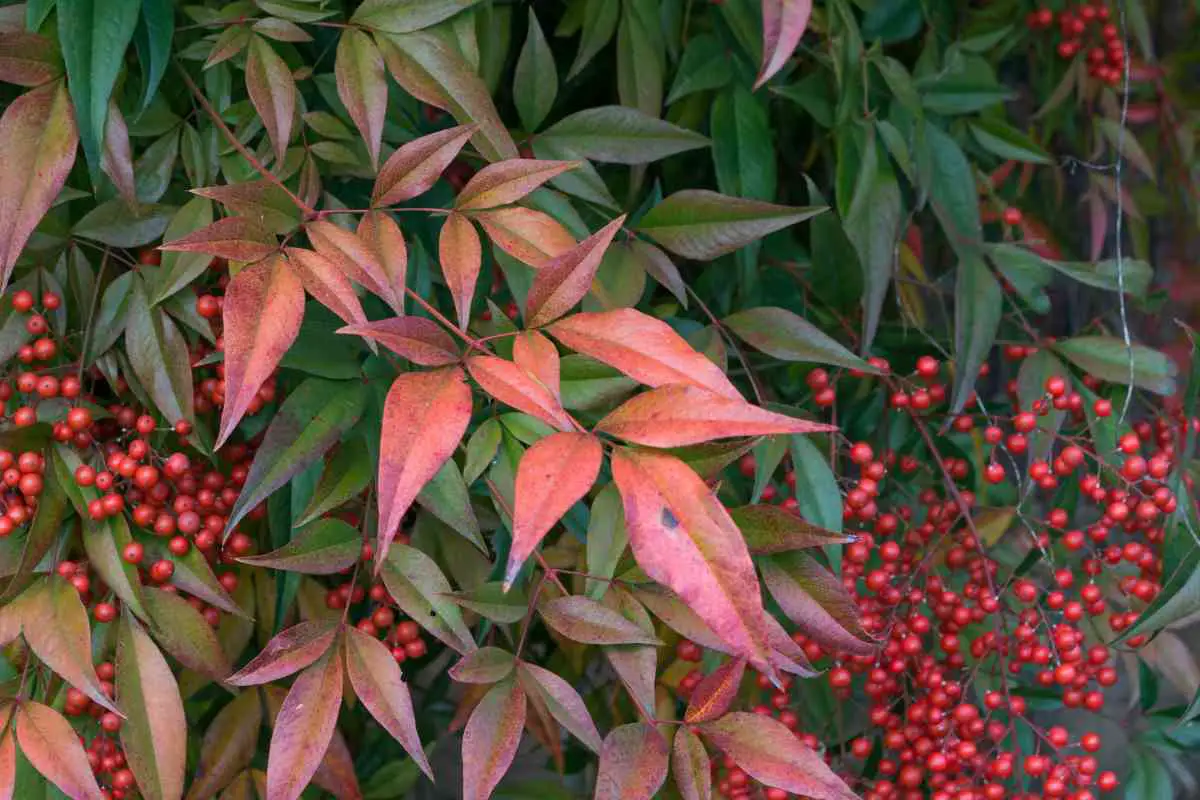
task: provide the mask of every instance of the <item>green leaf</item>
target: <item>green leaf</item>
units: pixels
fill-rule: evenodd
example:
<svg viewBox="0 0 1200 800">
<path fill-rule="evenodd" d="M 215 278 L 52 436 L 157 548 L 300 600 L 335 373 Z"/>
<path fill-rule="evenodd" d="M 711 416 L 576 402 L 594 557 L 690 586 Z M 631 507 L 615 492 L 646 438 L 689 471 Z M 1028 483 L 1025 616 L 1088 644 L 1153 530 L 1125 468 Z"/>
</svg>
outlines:
<svg viewBox="0 0 1200 800">
<path fill-rule="evenodd" d="M 1012 97 L 1012 93 L 998 82 L 990 63 L 982 57 L 958 51 L 948 51 L 945 67 L 933 75 L 917 80 L 917 88 L 921 91 L 924 108 L 936 114 L 947 115 L 956 115 L 973 113 L 998 104 Z"/>
<path fill-rule="evenodd" d="M 670 195 L 649 211 L 637 225 L 637 229 L 676 254 L 698 260 L 710 260 L 734 251 L 769 234 L 824 212 L 823 207 L 789 207 L 759 201 L 730 197 L 706 190 L 683 190 Z"/>
<path fill-rule="evenodd" d="M 546 130 L 538 137 L 539 141 L 551 145 L 575 156 L 601 162 L 628 164 L 643 164 L 659 160 L 678 153 L 708 145 L 708 139 L 700 134 L 623 106 L 602 106 L 577 112 L 561 120 Z"/>
<path fill-rule="evenodd" d="M 1031 409 L 1034 403 L 1046 397 L 1046 381 L 1053 377 L 1068 379 L 1070 372 L 1049 350 L 1041 349 L 1021 362 L 1017 377 L 1017 395 L 1022 409 Z M 1051 408 L 1042 416 L 1036 429 L 1029 434 L 1029 448 L 1030 459 L 1047 460 L 1055 442 L 1055 438 L 1066 416 L 1065 410 Z"/>
<path fill-rule="evenodd" d="M 401 34 L 417 31 L 437 24 L 476 4 L 480 0 L 366 0 L 357 9 L 351 19 L 352 23 L 388 33 Z"/>
<path fill-rule="evenodd" d="M 476 546 L 480 551 L 486 554 L 488 549 L 482 538 L 477 520 L 471 504 L 464 478 L 457 464 L 453 459 L 449 459 L 417 495 L 416 502 L 429 511 L 453 530 Z"/>
<path fill-rule="evenodd" d="M 757 349 L 774 357 L 790 361 L 825 363 L 873 373 L 880 372 L 826 334 L 819 328 L 793 312 L 777 307 L 760 307 L 737 312 L 722 321 L 739 337 Z"/>
<path fill-rule="evenodd" d="M 801 515 L 810 522 L 834 533 L 840 533 L 843 528 L 842 496 L 826 455 L 819 450 L 810 437 L 794 434 L 790 439 L 790 449 L 795 481 L 795 493 Z"/>
<path fill-rule="evenodd" d="M 232 668 L 228 657 L 224 652 L 214 630 L 201 613 L 182 597 L 159 589 L 146 588 L 143 598 L 155 639 L 165 650 L 186 667 L 218 681 L 223 680 L 231 674 Z"/>
<path fill-rule="evenodd" d="M 136 279 L 133 283 L 129 303 L 125 333 L 126 349 L 135 375 L 169 424 L 193 420 L 193 385 L 190 355 L 186 341 L 176 326 L 163 310 L 151 307 L 142 280 Z"/>
<path fill-rule="evenodd" d="M 152 303 L 157 304 L 183 289 L 204 272 L 213 261 L 213 255 L 197 252 L 168 251 L 163 253 L 160 267 L 155 276 L 150 294 Z M 163 235 L 164 241 L 172 241 L 207 226 L 214 221 L 212 202 L 205 197 L 196 197 L 180 208 L 167 225 Z"/>
<path fill-rule="evenodd" d="M 245 515 L 291 478 L 323 455 L 360 417 L 365 406 L 367 390 L 361 382 L 336 382 L 309 377 L 289 395 L 277 411 L 256 454 L 238 499 L 230 513 L 226 531 L 231 531 Z"/>
<path fill-rule="evenodd" d="M 271 552 L 260 555 L 242 557 L 238 560 L 247 564 L 300 573 L 323 575 L 335 574 L 353 565 L 361 557 L 363 540 L 361 532 L 344 521 L 337 519 L 320 519 L 297 530 L 290 542 Z"/>
<path fill-rule="evenodd" d="M 505 593 L 502 582 L 495 581 L 482 584 L 469 591 L 455 593 L 449 598 L 456 604 L 474 612 L 491 621 L 503 624 L 513 624 L 524 619 L 528 611 L 528 602 L 517 587 Z"/>
<path fill-rule="evenodd" d="M 934 125 L 924 125 L 925 156 L 929 162 L 930 169 L 928 191 L 930 201 L 948 240 L 963 259 L 965 250 L 972 248 L 982 238 L 982 228 L 978 207 L 978 197 L 972 168 L 958 144 L 949 136 Z"/>
<path fill-rule="evenodd" d="M 584 8 L 582 23 L 582 33 L 576 57 L 567 75 L 568 80 L 576 76 L 611 39 L 616 30 L 620 9 L 620 0 L 583 0 Z"/>
<path fill-rule="evenodd" d="M 523 126 L 530 132 L 537 130 L 552 108 L 558 91 L 558 76 L 554 58 L 532 6 L 529 10 L 527 35 L 516 64 L 513 80 L 514 103 Z"/>
<path fill-rule="evenodd" d="M 171 49 L 175 28 L 174 12 L 175 4 L 172 0 L 142 0 L 142 17 L 135 33 L 135 43 L 142 66 L 144 90 L 140 109 L 145 110 L 151 103 L 164 75 L 170 59 Z"/>
<path fill-rule="evenodd" d="M 499 447 L 503 433 L 500 423 L 494 417 L 483 422 L 472 434 L 467 444 L 465 467 L 463 471 L 463 476 L 468 485 L 473 484 L 491 464 L 495 457 Z"/>
<path fill-rule="evenodd" d="M 332 458 L 327 463 L 306 507 L 299 516 L 295 524 L 299 526 L 305 525 L 318 517 L 339 507 L 352 498 L 362 493 L 374 475 L 375 466 L 365 440 L 362 436 L 354 436 L 342 442 Z"/>
<path fill-rule="evenodd" d="M 652 117 L 660 116 L 663 99 L 663 75 L 665 68 L 665 46 L 662 40 L 661 23 L 658 16 L 658 4 L 656 0 L 625 0 L 617 35 L 617 93 L 622 105 L 635 108 Z"/>
<path fill-rule="evenodd" d="M 175 210 L 173 206 L 147 204 L 141 205 L 135 213 L 122 199 L 113 199 L 96 206 L 77 222 L 71 231 L 74 236 L 97 241 L 114 247 L 131 248 L 138 247 L 161 238 Z"/>
<path fill-rule="evenodd" d="M 1003 310 L 1003 293 L 999 283 L 979 255 L 970 255 L 960 261 L 956 271 L 955 302 L 955 377 L 950 412 L 955 413 L 961 411 L 974 388 L 980 368 L 987 358 L 995 340 Z"/>
<path fill-rule="evenodd" d="M 628 545 L 628 539 L 620 496 L 615 484 L 610 483 L 596 495 L 590 510 L 586 541 L 586 561 L 588 574 L 603 578 L 611 578 L 615 573 L 618 564 Z M 609 581 L 587 579 L 585 592 L 588 597 L 598 601 L 604 596 L 610 585 Z"/>
<path fill-rule="evenodd" d="M 1153 278 L 1154 270 L 1147 262 L 1135 259 L 1122 259 L 1119 272 L 1117 260 L 1108 260 L 1094 263 L 1086 262 L 1062 262 L 1050 260 L 1045 261 L 1050 267 L 1079 282 L 1094 287 L 1111 291 L 1119 291 L 1123 283 L 1125 293 L 1137 297 L 1145 297 Z"/>
<path fill-rule="evenodd" d="M 1052 273 L 1047 262 L 1035 253 L 1018 245 L 1005 243 L 999 243 L 988 246 L 988 254 L 992 262 L 1000 273 L 1013 287 L 1017 294 L 1025 300 L 1037 314 L 1048 314 L 1052 308 L 1045 290 L 1052 278 Z"/>
<path fill-rule="evenodd" d="M 1136 343 L 1127 347 L 1120 338 L 1106 336 L 1083 336 L 1058 341 L 1053 347 L 1057 352 L 1085 371 L 1104 381 L 1126 385 L 1132 381 L 1133 385 L 1164 396 L 1169 396 L 1175 393 L 1177 369 L 1174 361 L 1162 352 Z"/>
<path fill-rule="evenodd" d="M 747 547 L 752 554 L 770 554 L 799 549 L 837 545 L 855 541 L 855 536 L 835 533 L 812 524 L 794 512 L 777 505 L 750 505 L 729 509 L 730 515 L 745 539 Z"/>
<path fill-rule="evenodd" d="M 712 151 L 718 187 L 725 194 L 767 201 L 774 199 L 776 193 L 777 175 L 775 149 L 769 117 L 765 105 L 743 86 L 737 85 L 719 93 L 712 106 L 710 118 L 710 131 L 712 139 Z"/>
<path fill-rule="evenodd" d="M 720 88 L 726 85 L 732 79 L 732 66 L 724 47 L 717 38 L 707 33 L 702 33 L 689 39 L 675 74 L 675 78 L 667 97 L 666 104 L 672 104 L 690 94 L 700 91 Z"/>
<path fill-rule="evenodd" d="M 102 142 L 108 111 L 109 101 L 139 18 L 142 0 L 57 0 L 58 33 L 68 77 L 68 82 L 81 141 L 92 176 L 93 184 L 99 185 Z"/>
<path fill-rule="evenodd" d="M 1048 164 L 1053 163 L 1048 153 L 1028 136 L 1001 120 L 980 119 L 969 124 L 969 128 L 980 146 L 992 154 L 1002 159 L 1039 164 Z"/>
<path fill-rule="evenodd" d="M 466 653 L 476 649 L 475 643 L 451 594 L 452 589 L 444 574 L 434 561 L 417 549 L 394 541 L 381 568 L 381 575 L 385 585 L 401 610 L 434 636 L 460 653 Z"/>
<path fill-rule="evenodd" d="M 879 320 L 892 276 L 897 243 L 904 220 L 903 202 L 900 189 L 889 160 L 879 152 L 879 145 L 872 135 L 865 143 L 867 156 L 855 186 L 843 224 L 846 235 L 857 253 L 865 288 L 862 296 L 863 324 L 862 352 L 868 352 L 877 331 Z"/>
</svg>

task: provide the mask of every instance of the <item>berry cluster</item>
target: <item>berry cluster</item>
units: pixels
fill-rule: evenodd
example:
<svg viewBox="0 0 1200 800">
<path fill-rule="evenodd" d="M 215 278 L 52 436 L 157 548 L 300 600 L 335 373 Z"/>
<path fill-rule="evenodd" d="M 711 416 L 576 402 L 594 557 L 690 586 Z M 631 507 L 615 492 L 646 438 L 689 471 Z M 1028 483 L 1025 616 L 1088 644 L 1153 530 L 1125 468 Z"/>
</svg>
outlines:
<svg viewBox="0 0 1200 800">
<path fill-rule="evenodd" d="M 1056 46 L 1057 53 L 1064 60 L 1072 59 L 1085 50 L 1089 75 L 1109 85 L 1117 85 L 1120 81 L 1128 54 L 1121 38 L 1119 28 L 1112 22 L 1110 9 L 1102 1 L 1062 10 L 1057 15 L 1049 8 L 1043 7 L 1029 13 L 1026 20 L 1028 27 L 1032 30 L 1046 30 L 1054 27 L 1056 20 L 1060 38 Z"/>
</svg>

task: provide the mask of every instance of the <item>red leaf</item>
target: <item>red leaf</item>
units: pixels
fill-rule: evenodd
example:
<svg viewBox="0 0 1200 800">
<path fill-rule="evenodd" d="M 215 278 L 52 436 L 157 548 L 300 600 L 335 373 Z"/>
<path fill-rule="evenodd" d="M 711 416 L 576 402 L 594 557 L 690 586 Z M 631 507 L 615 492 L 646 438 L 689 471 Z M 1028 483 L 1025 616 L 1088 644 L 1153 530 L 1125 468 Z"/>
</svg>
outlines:
<svg viewBox="0 0 1200 800">
<path fill-rule="evenodd" d="M 724 508 L 703 480 L 680 460 L 664 454 L 618 450 L 612 456 L 613 475 L 622 497 L 631 546 L 636 560 L 650 578 L 672 589 L 735 653 L 748 659 L 753 666 L 766 674 L 775 674 L 770 664 L 766 622 L 757 577 L 746 545 Z"/>
<path fill-rule="evenodd" d="M 589 434 L 563 432 L 550 435 L 534 443 L 521 458 L 516 475 L 512 543 L 505 575 L 505 588 L 509 588 L 525 561 L 549 531 L 568 510 L 586 494 L 599 474 L 603 453 L 599 440 Z"/>
<path fill-rule="evenodd" d="M 526 331 L 514 337 L 513 348 L 513 359 L 515 363 L 538 380 L 558 398 L 560 390 L 560 359 L 556 347 L 544 336 L 536 331 Z"/>
<path fill-rule="evenodd" d="M 379 539 L 376 555 L 377 565 L 382 562 L 405 514 L 418 494 L 452 454 L 463 435 L 471 416 L 472 397 L 461 370 L 455 367 L 430 372 L 401 374 L 393 383 L 384 404 L 377 485 L 378 489 Z"/>
<path fill-rule="evenodd" d="M 507 771 L 517 751 L 526 717 L 526 693 L 514 679 L 498 684 L 490 689 L 473 711 L 464 730 L 462 747 L 463 767 L 463 800 L 486 800 Z"/>
<path fill-rule="evenodd" d="M 304 311 L 304 291 L 300 280 L 282 257 L 274 257 L 249 266 L 236 274 L 227 287 L 224 304 L 225 401 L 222 410 L 219 434 L 215 447 L 219 448 L 230 436 L 260 388 L 270 376 L 299 333 Z"/>
<path fill-rule="evenodd" d="M 27 87 L 39 87 L 60 76 L 64 70 L 56 43 L 48 38 L 32 33 L 22 31 L 0 32 L 0 81 Z"/>
<path fill-rule="evenodd" d="M 419 365 L 432 367 L 449 365 L 457 362 L 459 358 L 454 341 L 440 326 L 428 319 L 408 316 L 391 318 L 358 325 L 350 325 L 337 330 L 342 334 L 354 334 L 377 342 L 401 356 Z"/>
<path fill-rule="evenodd" d="M 828 545 L 837 545 L 857 541 L 853 534 L 835 533 L 810 523 L 797 513 L 778 506 L 764 504 L 743 506 L 729 509 L 729 513 L 743 535 L 751 552 L 755 554 L 769 554 Z"/>
<path fill-rule="evenodd" d="M 116 689 L 118 698 L 128 715 L 120 730 L 121 745 L 141 793 L 148 800 L 175 800 L 183 795 L 188 729 L 178 685 L 168 663 L 142 626 L 126 612 L 119 623 L 116 659 Z"/>
<path fill-rule="evenodd" d="M 405 310 L 404 306 L 407 268 L 407 248 L 399 226 L 388 212 L 374 211 L 364 215 L 358 225 L 357 234 L 376 260 L 367 262 L 364 266 L 372 270 L 377 292 L 398 314 L 403 315 Z"/>
<path fill-rule="evenodd" d="M 838 578 L 805 553 L 796 552 L 760 560 L 763 582 L 786 616 L 817 642 L 830 648 L 858 655 L 872 654 L 877 646 L 863 629 L 859 621 L 857 605 Z"/>
<path fill-rule="evenodd" d="M 647 645 L 656 646 L 662 643 L 653 635 L 620 613 L 582 595 L 567 595 L 542 603 L 539 610 L 546 624 L 561 635 L 573 641 L 589 644 L 606 645 Z"/>
<path fill-rule="evenodd" d="M 35 769 L 69 797 L 84 800 L 98 800 L 103 797 L 78 736 L 67 720 L 54 709 L 33 701 L 21 701 L 16 709 L 16 737 L 22 753 Z"/>
<path fill-rule="evenodd" d="M 287 248 L 286 252 L 288 260 L 308 293 L 350 325 L 366 324 L 368 320 L 349 278 L 328 259 L 313 251 L 299 248 Z"/>
<path fill-rule="evenodd" d="M 526 371 L 514 363 L 494 356 L 476 356 L 467 359 L 467 367 L 472 378 L 493 398 L 539 419 L 551 426 L 564 431 L 575 431 L 575 426 L 553 393 Z"/>
<path fill-rule="evenodd" d="M 290 689 L 276 718 L 268 755 L 267 778 L 268 796 L 274 800 L 296 800 L 312 778 L 322 761 L 333 737 L 342 698 L 343 680 L 342 660 L 336 648 L 330 648 L 323 656 L 300 674 Z"/>
<path fill-rule="evenodd" d="M 598 753 L 601 748 L 601 738 L 582 698 L 571 685 L 556 674 L 539 666 L 522 662 L 518 667 L 518 677 L 528 694 L 536 694 L 554 719 L 593 751 Z"/>
<path fill-rule="evenodd" d="M 355 693 L 375 719 L 392 735 L 432 781 L 433 775 L 416 728 L 414 711 L 408 686 L 404 680 L 399 667 L 388 648 L 378 640 L 352 627 L 345 627 L 345 653 L 347 673 Z"/>
<path fill-rule="evenodd" d="M 579 166 L 579 162 L 557 161 L 530 159 L 510 159 L 486 166 L 474 175 L 463 188 L 456 199 L 455 206 L 458 210 L 481 210 L 514 203 L 554 177 Z"/>
<path fill-rule="evenodd" d="M 9 104 L 0 118 L 0 150 L 4 155 L 4 169 L 0 171 L 0 292 L 6 287 L 13 268 L 30 235 L 57 198 L 74 163 L 78 137 L 73 111 L 64 82 L 59 82 L 28 92 Z"/>
<path fill-rule="evenodd" d="M 500 648 L 488 646 L 467 654 L 448 671 L 451 678 L 457 682 L 471 684 L 493 684 L 507 677 L 512 671 L 516 663 L 513 654 Z"/>
<path fill-rule="evenodd" d="M 668 748 L 666 740 L 652 724 L 636 723 L 613 728 L 603 742 L 594 796 L 594 800 L 649 800 L 654 797 L 666 779 L 668 767 Z"/>
<path fill-rule="evenodd" d="M 552 217 L 542 212 L 522 207 L 510 207 L 472 213 L 472 218 L 479 222 L 493 244 L 514 258 L 536 269 L 542 269 L 556 258 L 574 248 L 577 241 L 564 226 Z"/>
<path fill-rule="evenodd" d="M 682 800 L 709 800 L 712 796 L 712 788 L 710 759 L 700 739 L 686 726 L 682 726 L 677 729 L 672 747 L 671 770 Z"/>
<path fill-rule="evenodd" d="M 759 75 L 754 85 L 755 90 L 766 82 L 784 66 L 798 45 L 806 29 L 812 9 L 812 0 L 762 0 L 762 12 L 764 33 L 763 60 Z"/>
<path fill-rule="evenodd" d="M 302 622 L 281 632 L 270 640 L 260 653 L 235 674 L 226 679 L 226 683 L 235 686 L 250 686 L 272 682 L 292 674 L 310 665 L 327 652 L 337 632 L 334 621 L 325 619 Z"/>
<path fill-rule="evenodd" d="M 16 781 L 16 751 L 15 734 L 9 729 L 8 720 L 13 710 L 13 706 L 9 705 L 4 711 L 5 719 L 3 732 L 0 732 L 0 800 L 13 800 Z"/>
<path fill-rule="evenodd" d="M 747 662 L 739 657 L 727 662 L 702 679 L 692 692 L 684 718 L 687 723 L 698 723 L 718 718 L 727 712 L 737 697 Z"/>
<path fill-rule="evenodd" d="M 479 127 L 475 125 L 462 125 L 418 138 L 403 145 L 388 158 L 378 175 L 372 195 L 372 204 L 382 206 L 392 205 L 419 196 L 431 188 Z"/>
<path fill-rule="evenodd" d="M 127 126 L 119 107 L 114 101 L 110 100 L 105 127 L 101 165 L 101 170 L 109 176 L 119 193 L 129 206 L 136 214 L 138 203 L 133 162 Z"/>
<path fill-rule="evenodd" d="M 819 800 L 856 800 L 857 796 L 827 766 L 821 756 L 803 744 L 799 738 L 779 721 L 767 716 L 746 712 L 733 712 L 718 720 L 697 726 L 702 735 L 729 756 L 743 770 L 760 783 Z"/>
<path fill-rule="evenodd" d="M 609 312 L 579 313 L 554 323 L 548 330 L 553 336 L 570 349 L 609 365 L 637 381 L 652 387 L 674 384 L 688 384 L 704 388 L 728 398 L 740 400 L 741 396 L 719 367 L 694 349 L 666 323 L 634 309 L 618 309 Z"/>
<path fill-rule="evenodd" d="M 234 216 L 224 218 L 182 237 L 163 244 L 160 250 L 178 252 L 196 252 L 242 262 L 255 262 L 266 258 L 277 251 L 276 238 L 256 221 L 248 217 Z"/>
<path fill-rule="evenodd" d="M 471 221 L 460 213 L 451 213 L 446 218 L 439 235 L 439 260 L 444 278 L 452 296 L 457 314 L 459 328 L 466 330 L 470 317 L 471 304 L 482 264 L 482 246 L 478 235 Z"/>
<path fill-rule="evenodd" d="M 377 167 L 387 106 L 388 91 L 383 58 L 371 37 L 360 30 L 349 28 L 341 31 L 335 58 L 335 72 L 338 95 L 364 139 L 373 167 Z"/>
<path fill-rule="evenodd" d="M 219 711 L 206 732 L 200 750 L 199 762 L 193 782 L 188 791 L 188 800 L 211 797 L 229 784 L 241 770 L 249 766 L 255 754 L 262 721 L 262 703 L 258 691 L 248 691 L 240 694 Z"/>
<path fill-rule="evenodd" d="M 264 38 L 255 35 L 251 38 L 245 70 L 245 81 L 248 95 L 264 126 L 274 146 L 277 165 L 283 163 L 291 134 L 297 94 L 295 82 L 290 69 Z"/>
<path fill-rule="evenodd" d="M 631 398 L 600 421 L 596 429 L 637 444 L 665 448 L 686 446 L 723 438 L 791 433 L 805 433 L 836 430 L 836 426 L 811 422 L 771 412 L 741 400 L 734 400 L 694 386 L 676 385 L 654 389 Z"/>
<path fill-rule="evenodd" d="M 625 215 L 621 215 L 565 253 L 555 258 L 536 274 L 527 299 L 527 319 L 529 327 L 538 327 L 551 322 L 564 314 L 584 297 L 590 289 L 604 252 L 625 221 Z"/>
</svg>

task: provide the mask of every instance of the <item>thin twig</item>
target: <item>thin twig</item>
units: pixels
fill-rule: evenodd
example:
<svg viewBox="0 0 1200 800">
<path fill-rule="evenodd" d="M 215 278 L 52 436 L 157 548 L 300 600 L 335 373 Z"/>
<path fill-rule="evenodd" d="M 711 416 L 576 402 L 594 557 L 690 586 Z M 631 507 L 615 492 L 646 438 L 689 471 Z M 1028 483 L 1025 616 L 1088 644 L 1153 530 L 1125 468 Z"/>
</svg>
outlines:
<svg viewBox="0 0 1200 800">
<path fill-rule="evenodd" d="M 1127 311 L 1122 240 L 1124 211 L 1123 204 L 1122 179 L 1124 157 L 1123 152 L 1129 105 L 1129 90 L 1131 57 L 1130 53 L 1125 0 L 1118 0 L 1119 20 L 1125 55 L 1123 62 L 1122 96 L 1120 122 L 1117 134 L 1114 173 L 1116 196 L 1115 242 L 1119 308 L 1123 342 L 1127 353 L 1128 378 L 1125 396 L 1119 420 L 1121 424 L 1125 421 L 1133 396 L 1135 366 Z"/>
</svg>

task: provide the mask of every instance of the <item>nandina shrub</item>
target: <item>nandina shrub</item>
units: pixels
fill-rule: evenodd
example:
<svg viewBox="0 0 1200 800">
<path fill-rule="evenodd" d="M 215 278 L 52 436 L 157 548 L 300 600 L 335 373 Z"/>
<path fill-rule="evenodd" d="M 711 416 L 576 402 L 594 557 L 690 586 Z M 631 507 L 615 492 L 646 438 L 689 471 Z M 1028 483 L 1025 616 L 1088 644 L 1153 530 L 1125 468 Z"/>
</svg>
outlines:
<svg viewBox="0 0 1200 800">
<path fill-rule="evenodd" d="M 34 0 L 0 7 L 0 80 L 8 84 L 0 127 L 0 401 L 0 670 L 0 798 L 443 797 L 753 798 L 1162 798 L 1195 790 L 1181 755 L 1195 742 L 1197 666 L 1178 628 L 1198 610 L 1200 546 L 1192 487 L 1197 371 L 1180 387 L 1174 360 L 1138 341 L 1192 340 L 1168 326 L 1152 254 L 1195 235 L 1194 128 L 1169 58 L 1157 62 L 1150 23 L 1195 14 L 1172 4 L 922 0 L 572 0 L 560 4 L 482 0 Z"/>
</svg>

